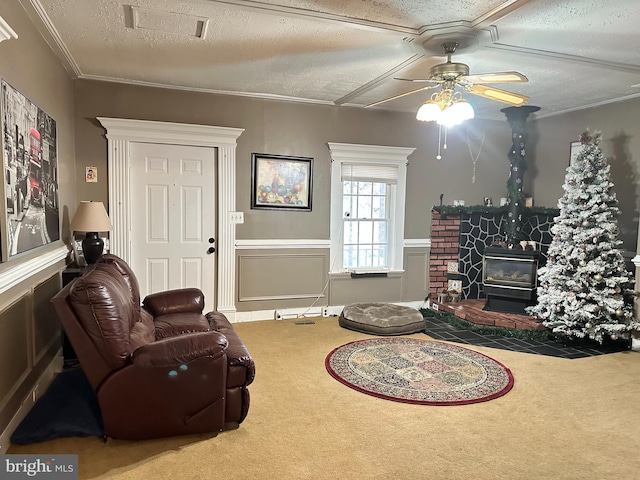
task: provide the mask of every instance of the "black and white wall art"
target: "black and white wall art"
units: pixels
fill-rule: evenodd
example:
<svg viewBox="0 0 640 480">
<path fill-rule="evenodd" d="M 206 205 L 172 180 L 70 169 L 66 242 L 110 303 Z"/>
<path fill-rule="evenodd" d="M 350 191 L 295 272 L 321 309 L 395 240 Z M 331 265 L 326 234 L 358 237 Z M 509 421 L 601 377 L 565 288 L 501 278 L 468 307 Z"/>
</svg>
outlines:
<svg viewBox="0 0 640 480">
<path fill-rule="evenodd" d="M 6 217 L 6 231 L 1 233 L 7 237 L 7 251 L 2 251 L 2 260 L 60 239 L 58 196 L 58 174 L 56 121 L 12 86 L 2 79 L 1 84 L 1 103 L 3 146 L 2 156 L 3 164 Z"/>
</svg>

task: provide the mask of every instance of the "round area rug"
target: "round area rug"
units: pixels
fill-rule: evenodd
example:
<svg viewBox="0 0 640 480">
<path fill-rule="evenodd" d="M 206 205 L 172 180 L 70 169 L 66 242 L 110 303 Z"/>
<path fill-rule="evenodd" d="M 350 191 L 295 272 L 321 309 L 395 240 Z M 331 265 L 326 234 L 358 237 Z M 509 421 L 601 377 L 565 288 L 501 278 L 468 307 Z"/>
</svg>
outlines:
<svg viewBox="0 0 640 480">
<path fill-rule="evenodd" d="M 485 355 L 465 348 L 441 342 L 399 337 L 358 340 L 336 348 L 326 357 L 325 365 L 329 374 L 342 383 L 360 392 L 381 398 L 406 403 L 430 405 L 460 405 L 487 401 L 505 395 L 513 386 L 514 381 L 510 370 L 500 363 Z"/>
</svg>

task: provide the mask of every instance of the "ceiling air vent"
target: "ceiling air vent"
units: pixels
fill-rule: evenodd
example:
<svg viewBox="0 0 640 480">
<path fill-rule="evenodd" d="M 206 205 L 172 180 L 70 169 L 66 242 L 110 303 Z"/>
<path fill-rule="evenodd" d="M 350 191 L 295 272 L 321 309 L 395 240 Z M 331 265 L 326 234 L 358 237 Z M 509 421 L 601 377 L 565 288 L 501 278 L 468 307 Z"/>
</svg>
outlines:
<svg viewBox="0 0 640 480">
<path fill-rule="evenodd" d="M 204 38 L 206 33 L 209 20 L 208 18 L 170 12 L 166 12 L 147 9 L 131 6 L 132 18 L 132 25 L 134 29 L 138 29 L 198 38 Z"/>
</svg>

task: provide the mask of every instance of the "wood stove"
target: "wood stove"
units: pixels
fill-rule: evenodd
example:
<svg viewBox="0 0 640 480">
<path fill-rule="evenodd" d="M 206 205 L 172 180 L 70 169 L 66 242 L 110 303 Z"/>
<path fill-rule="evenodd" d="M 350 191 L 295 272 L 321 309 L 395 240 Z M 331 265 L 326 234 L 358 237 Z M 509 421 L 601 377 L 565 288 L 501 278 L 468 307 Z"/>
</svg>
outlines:
<svg viewBox="0 0 640 480">
<path fill-rule="evenodd" d="M 521 314 L 526 314 L 525 308 L 536 303 L 537 274 L 539 251 L 518 250 L 496 247 L 487 247 L 484 252 L 483 263 L 483 288 L 487 301 L 484 310 Z"/>
</svg>

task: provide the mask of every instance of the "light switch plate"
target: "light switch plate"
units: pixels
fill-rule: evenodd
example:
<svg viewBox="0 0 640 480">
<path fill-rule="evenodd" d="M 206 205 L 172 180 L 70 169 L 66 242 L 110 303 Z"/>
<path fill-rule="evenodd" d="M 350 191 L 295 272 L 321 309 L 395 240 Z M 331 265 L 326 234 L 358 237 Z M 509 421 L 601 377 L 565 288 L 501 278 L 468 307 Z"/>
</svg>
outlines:
<svg viewBox="0 0 640 480">
<path fill-rule="evenodd" d="M 243 212 L 230 212 L 229 219 L 231 224 L 243 224 L 244 222 L 244 216 Z"/>
</svg>

